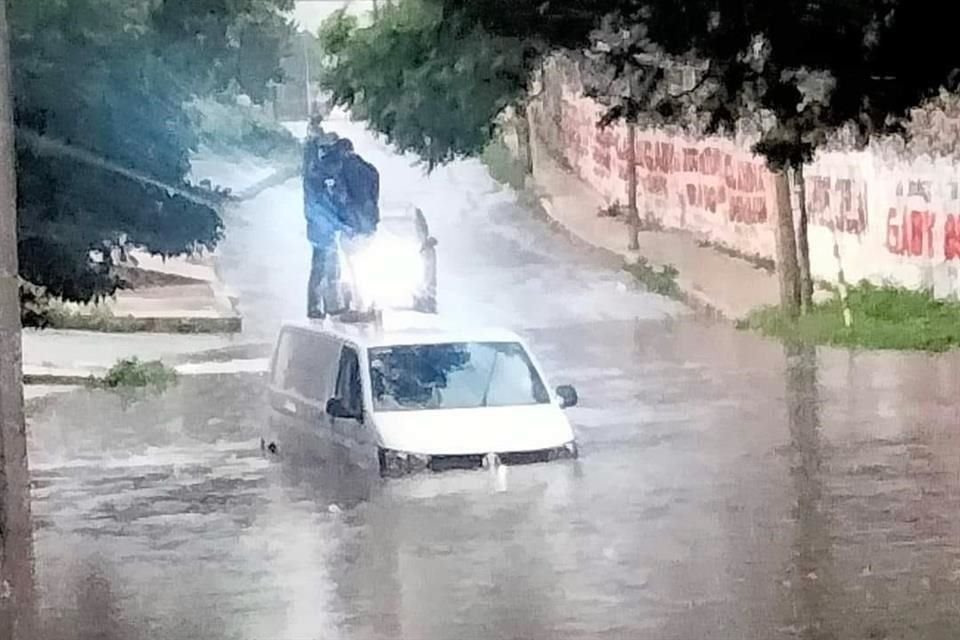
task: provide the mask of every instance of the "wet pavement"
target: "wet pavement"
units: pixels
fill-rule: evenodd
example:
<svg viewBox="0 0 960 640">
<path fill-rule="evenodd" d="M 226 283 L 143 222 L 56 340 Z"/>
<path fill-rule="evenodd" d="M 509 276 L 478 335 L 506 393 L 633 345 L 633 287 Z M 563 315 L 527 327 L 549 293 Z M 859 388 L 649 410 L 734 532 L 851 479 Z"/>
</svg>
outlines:
<svg viewBox="0 0 960 640">
<path fill-rule="evenodd" d="M 837 638 L 955 638 L 960 632 L 960 447 L 956 397 L 960 375 L 958 357 L 797 350 L 719 325 L 698 323 L 669 301 L 640 291 L 604 256 L 579 247 L 519 207 L 472 162 L 441 169 L 428 179 L 405 158 L 389 155 L 371 137 L 349 129 L 355 144 L 381 171 L 385 198 L 414 200 L 424 209 L 439 240 L 442 312 L 465 321 L 508 325 L 526 334 L 554 384 L 575 383 L 582 404 L 569 412 L 584 453 L 578 462 L 508 468 L 505 478 L 485 472 L 452 472 L 387 482 L 265 459 L 257 446 L 264 427 L 263 379 L 247 374 L 188 378 L 162 396 L 127 397 L 91 390 L 46 398 L 33 405 L 31 419 L 39 593 L 47 638 L 202 638 L 243 640 L 517 638 Z M 240 293 L 250 339 L 271 340 L 281 318 L 301 315 L 307 262 L 298 184 L 287 183 L 234 211 L 224 255 L 224 276 Z"/>
</svg>

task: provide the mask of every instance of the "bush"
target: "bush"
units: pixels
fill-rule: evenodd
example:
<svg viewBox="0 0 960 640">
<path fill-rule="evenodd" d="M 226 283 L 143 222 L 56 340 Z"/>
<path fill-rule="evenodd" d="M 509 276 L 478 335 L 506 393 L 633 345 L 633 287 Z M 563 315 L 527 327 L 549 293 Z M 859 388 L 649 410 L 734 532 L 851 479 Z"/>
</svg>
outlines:
<svg viewBox="0 0 960 640">
<path fill-rule="evenodd" d="M 635 263 L 626 265 L 625 269 L 640 281 L 651 292 L 675 299 L 681 298 L 681 292 L 676 280 L 679 273 L 673 265 L 665 265 L 659 270 L 650 264 L 646 259 L 641 257 Z"/>
<path fill-rule="evenodd" d="M 852 327 L 845 327 L 843 320 L 843 306 L 838 295 L 815 306 L 810 313 L 796 320 L 787 318 L 777 307 L 767 307 L 754 311 L 737 326 L 759 331 L 763 334 L 796 342 L 871 349 L 890 349 L 940 352 L 960 347 L 960 303 L 934 299 L 931 291 L 915 291 L 887 285 L 877 286 L 864 281 L 848 290 L 848 303 L 852 318 Z"/>
<path fill-rule="evenodd" d="M 496 181 L 507 185 L 518 191 L 524 188 L 525 180 L 524 170 L 520 161 L 515 158 L 503 140 L 495 139 L 486 146 L 481 156 L 482 160 L 487 167 L 490 174 Z"/>
<path fill-rule="evenodd" d="M 126 388 L 151 388 L 161 391 L 166 389 L 177 382 L 177 372 L 158 361 L 141 361 L 137 357 L 119 360 L 107 373 L 103 378 L 95 381 L 95 386 L 111 389 Z"/>
</svg>

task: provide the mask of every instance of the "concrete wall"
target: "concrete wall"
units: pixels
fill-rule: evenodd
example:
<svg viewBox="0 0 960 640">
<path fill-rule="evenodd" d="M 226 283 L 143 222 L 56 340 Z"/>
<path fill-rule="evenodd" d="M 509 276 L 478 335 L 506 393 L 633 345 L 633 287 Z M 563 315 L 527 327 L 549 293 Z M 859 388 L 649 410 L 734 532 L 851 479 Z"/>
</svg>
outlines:
<svg viewBox="0 0 960 640">
<path fill-rule="evenodd" d="M 955 161 L 924 156 L 914 158 L 887 148 L 874 147 L 864 152 L 822 152 L 805 170 L 805 187 L 810 226 L 811 267 L 815 278 L 835 282 L 841 265 L 848 283 L 866 279 L 914 288 L 931 287 L 939 297 L 957 296 L 960 261 L 960 168 Z M 652 129 L 637 130 L 635 152 L 638 164 L 638 207 L 641 217 L 653 218 L 667 228 L 688 230 L 700 237 L 746 254 L 767 258 L 775 257 L 774 225 L 776 214 L 773 180 L 762 159 L 751 153 L 748 142 L 716 137 L 696 137 Z M 627 203 L 626 126 L 620 123 L 601 130 L 596 126 L 604 107 L 581 94 L 576 76 L 567 65 L 552 65 L 545 72 L 541 96 L 529 109 L 533 131 L 545 146 L 611 203 Z"/>
</svg>

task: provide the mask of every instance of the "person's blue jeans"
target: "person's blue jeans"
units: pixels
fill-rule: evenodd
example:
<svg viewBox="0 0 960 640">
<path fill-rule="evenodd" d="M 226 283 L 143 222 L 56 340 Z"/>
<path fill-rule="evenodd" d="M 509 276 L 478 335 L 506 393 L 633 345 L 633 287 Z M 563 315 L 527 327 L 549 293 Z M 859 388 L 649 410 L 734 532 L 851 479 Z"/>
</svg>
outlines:
<svg viewBox="0 0 960 640">
<path fill-rule="evenodd" d="M 336 309 L 330 308 L 335 305 L 336 295 L 338 290 L 339 274 L 338 264 L 334 250 L 336 244 L 332 243 L 312 244 L 312 255 L 307 298 L 307 314 L 309 318 L 319 318 Z"/>
</svg>

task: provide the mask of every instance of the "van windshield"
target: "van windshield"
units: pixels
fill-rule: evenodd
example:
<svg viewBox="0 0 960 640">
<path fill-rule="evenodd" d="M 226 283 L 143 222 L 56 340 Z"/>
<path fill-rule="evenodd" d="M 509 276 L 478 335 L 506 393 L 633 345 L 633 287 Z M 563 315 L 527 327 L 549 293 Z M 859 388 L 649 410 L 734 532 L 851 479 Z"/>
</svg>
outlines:
<svg viewBox="0 0 960 640">
<path fill-rule="evenodd" d="M 496 342 L 439 344 L 394 346 L 370 349 L 369 353 L 374 409 L 380 411 L 429 410 L 513 406 L 545 404 L 550 401 L 546 388 L 522 346 L 517 343 Z"/>
</svg>

